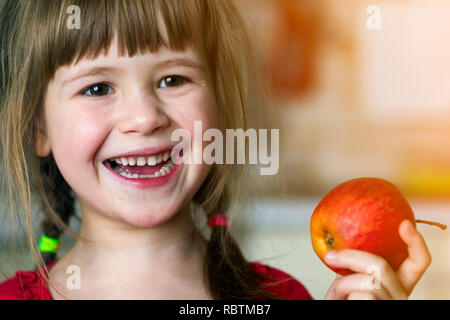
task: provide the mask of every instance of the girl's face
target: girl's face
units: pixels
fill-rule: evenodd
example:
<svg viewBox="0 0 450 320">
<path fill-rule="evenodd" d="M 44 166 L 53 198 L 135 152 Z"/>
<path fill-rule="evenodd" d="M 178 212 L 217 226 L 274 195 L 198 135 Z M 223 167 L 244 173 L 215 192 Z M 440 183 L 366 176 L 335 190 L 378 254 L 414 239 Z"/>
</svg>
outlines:
<svg viewBox="0 0 450 320">
<path fill-rule="evenodd" d="M 206 84 L 206 75 L 198 56 L 193 50 L 175 51 L 162 47 L 156 52 L 132 57 L 119 57 L 115 39 L 108 53 L 93 60 L 82 60 L 78 64 L 59 68 L 48 86 L 45 98 L 45 134 L 38 135 L 37 152 L 39 156 L 46 156 L 51 151 L 63 176 L 79 197 L 83 215 L 87 212 L 109 217 L 135 226 L 148 227 L 162 223 L 171 218 L 189 202 L 208 174 L 210 166 L 206 164 L 179 164 L 173 169 L 168 166 L 165 170 L 169 173 L 164 176 L 143 179 L 123 177 L 112 169 L 110 160 L 138 150 L 134 157 L 139 162 L 140 156 L 148 161 L 144 167 L 162 159 L 157 156 L 170 149 L 179 142 L 170 140 L 174 129 L 186 129 L 194 138 L 194 121 L 202 121 L 203 130 L 217 126 L 218 118 L 215 105 Z M 133 160 L 128 157 L 121 158 L 128 158 L 128 168 L 136 170 L 138 166 L 130 167 Z"/>
</svg>

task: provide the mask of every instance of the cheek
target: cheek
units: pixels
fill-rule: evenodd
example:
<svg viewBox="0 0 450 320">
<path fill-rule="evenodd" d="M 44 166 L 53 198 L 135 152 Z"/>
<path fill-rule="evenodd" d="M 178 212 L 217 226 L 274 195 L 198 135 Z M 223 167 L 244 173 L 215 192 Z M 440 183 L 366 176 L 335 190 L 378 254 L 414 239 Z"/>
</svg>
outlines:
<svg viewBox="0 0 450 320">
<path fill-rule="evenodd" d="M 194 129 L 194 121 L 201 121 L 203 131 L 209 128 L 218 128 L 219 124 L 217 109 L 212 99 L 208 96 L 201 92 L 191 95 L 183 99 L 179 99 L 179 102 L 173 104 L 168 111 L 170 117 L 177 127 L 183 128 L 189 131 L 193 137 Z"/>
<path fill-rule="evenodd" d="M 197 145 L 197 143 L 202 144 L 202 150 L 211 142 L 202 139 L 205 130 L 209 128 L 218 128 L 219 120 L 218 121 L 217 109 L 212 99 L 200 91 L 199 93 L 195 95 L 191 95 L 185 99 L 179 99 L 177 103 L 173 103 L 167 111 L 168 115 L 174 123 L 175 127 L 184 129 L 188 131 L 192 139 L 191 143 Z M 190 173 L 187 182 L 195 184 L 196 189 L 201 185 L 211 169 L 211 166 L 202 161 L 202 164 L 188 164 Z M 200 135 L 196 135 L 194 124 L 194 121 L 201 121 L 201 127 L 202 131 Z"/>
<path fill-rule="evenodd" d="M 68 112 L 55 115 L 54 119 L 51 119 L 52 126 L 49 130 L 50 139 L 55 157 L 59 157 L 64 161 L 65 158 L 75 164 L 92 160 L 99 147 L 107 135 L 107 123 L 104 116 L 98 115 L 94 113 L 84 112 L 79 108 L 68 108 L 65 110 L 78 110 L 79 112 Z"/>
</svg>

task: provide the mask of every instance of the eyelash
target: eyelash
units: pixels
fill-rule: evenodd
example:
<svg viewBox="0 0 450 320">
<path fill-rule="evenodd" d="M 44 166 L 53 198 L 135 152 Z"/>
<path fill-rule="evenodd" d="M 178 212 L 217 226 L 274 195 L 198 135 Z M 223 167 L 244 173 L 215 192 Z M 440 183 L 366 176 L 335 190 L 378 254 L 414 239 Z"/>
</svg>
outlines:
<svg viewBox="0 0 450 320">
<path fill-rule="evenodd" d="M 162 78 L 158 81 L 157 87 L 158 89 L 165 88 L 169 88 L 178 87 L 191 81 L 187 78 L 183 76 L 177 75 L 170 75 Z M 111 89 L 112 85 L 110 84 L 105 82 L 101 82 L 92 85 L 81 90 L 79 94 L 83 96 L 90 96 L 95 97 L 95 95 L 87 94 L 86 92 L 91 89 L 97 86 L 104 85 L 108 85 Z M 169 78 L 176 78 L 180 80 L 181 84 L 173 86 L 173 87 L 168 86 L 162 87 L 160 86 L 161 82 L 168 79 Z"/>
<path fill-rule="evenodd" d="M 100 82 L 102 83 L 97 83 L 86 88 L 80 91 L 82 92 L 78 93 L 83 96 L 90 96 L 95 97 L 95 95 L 87 94 L 86 92 L 91 89 L 97 86 L 104 85 L 110 86 L 109 87 L 109 88 L 113 87 L 108 83 Z"/>
</svg>

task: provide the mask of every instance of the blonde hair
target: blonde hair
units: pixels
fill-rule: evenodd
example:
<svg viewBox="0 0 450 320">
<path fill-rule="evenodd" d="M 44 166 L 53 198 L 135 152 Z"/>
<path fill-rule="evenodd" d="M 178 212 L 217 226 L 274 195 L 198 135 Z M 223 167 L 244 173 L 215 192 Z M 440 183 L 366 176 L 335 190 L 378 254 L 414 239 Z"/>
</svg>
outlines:
<svg viewBox="0 0 450 320">
<path fill-rule="evenodd" d="M 246 30 L 246 26 L 233 2 L 229 0 L 163 0 L 109 1 L 105 0 L 89 1 L 85 0 L 37 1 L 7 1 L 1 13 L 0 38 L 0 71 L 1 75 L 0 122 L 1 151 L 4 176 L 4 190 L 8 196 L 9 212 L 23 213 L 26 218 L 28 241 L 37 264 L 41 267 L 50 261 L 44 261 L 36 248 L 31 223 L 33 194 L 38 193 L 45 215 L 45 225 L 53 227 L 57 234 L 70 230 L 67 226 L 68 217 L 73 213 L 73 199 L 70 195 L 70 188 L 63 180 L 51 155 L 45 159 L 39 159 L 34 151 L 39 120 L 43 114 L 43 99 L 48 84 L 59 67 L 76 63 L 84 58 L 91 59 L 108 50 L 114 35 L 118 37 L 119 54 L 132 56 L 138 53 L 153 52 L 163 45 L 173 50 L 182 50 L 191 45 L 197 50 L 205 64 L 211 90 L 218 108 L 221 129 L 228 128 L 248 129 L 247 108 L 264 103 L 263 92 L 253 49 Z M 208 246 L 205 265 L 212 294 L 216 298 L 233 298 L 252 299 L 256 297 L 277 298 L 264 289 L 246 261 L 226 227 L 216 227 L 212 231 Z M 238 198 L 244 167 L 235 165 L 213 165 L 208 176 L 193 198 L 194 202 L 208 214 L 219 212 L 224 214 L 233 211 Z M 81 30 L 70 30 L 66 24 L 68 16 L 65 10 L 72 5 L 77 5 L 81 11 Z M 168 36 L 168 43 L 164 42 L 157 24 L 158 14 L 162 17 Z M 55 181 L 59 182 L 59 188 L 54 187 Z"/>
</svg>

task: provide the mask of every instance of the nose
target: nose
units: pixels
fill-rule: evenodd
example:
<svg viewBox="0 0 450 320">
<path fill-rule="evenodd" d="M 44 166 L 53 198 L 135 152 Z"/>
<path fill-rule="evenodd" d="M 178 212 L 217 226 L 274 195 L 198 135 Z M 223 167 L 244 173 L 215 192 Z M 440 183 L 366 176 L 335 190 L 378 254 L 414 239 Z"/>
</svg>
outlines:
<svg viewBox="0 0 450 320">
<path fill-rule="evenodd" d="M 148 135 L 168 126 L 170 121 L 168 117 L 162 109 L 160 101 L 153 97 L 143 94 L 135 95 L 135 97 L 120 105 L 120 117 L 117 125 L 120 132 L 125 133 L 133 133 L 141 135 Z"/>
</svg>

